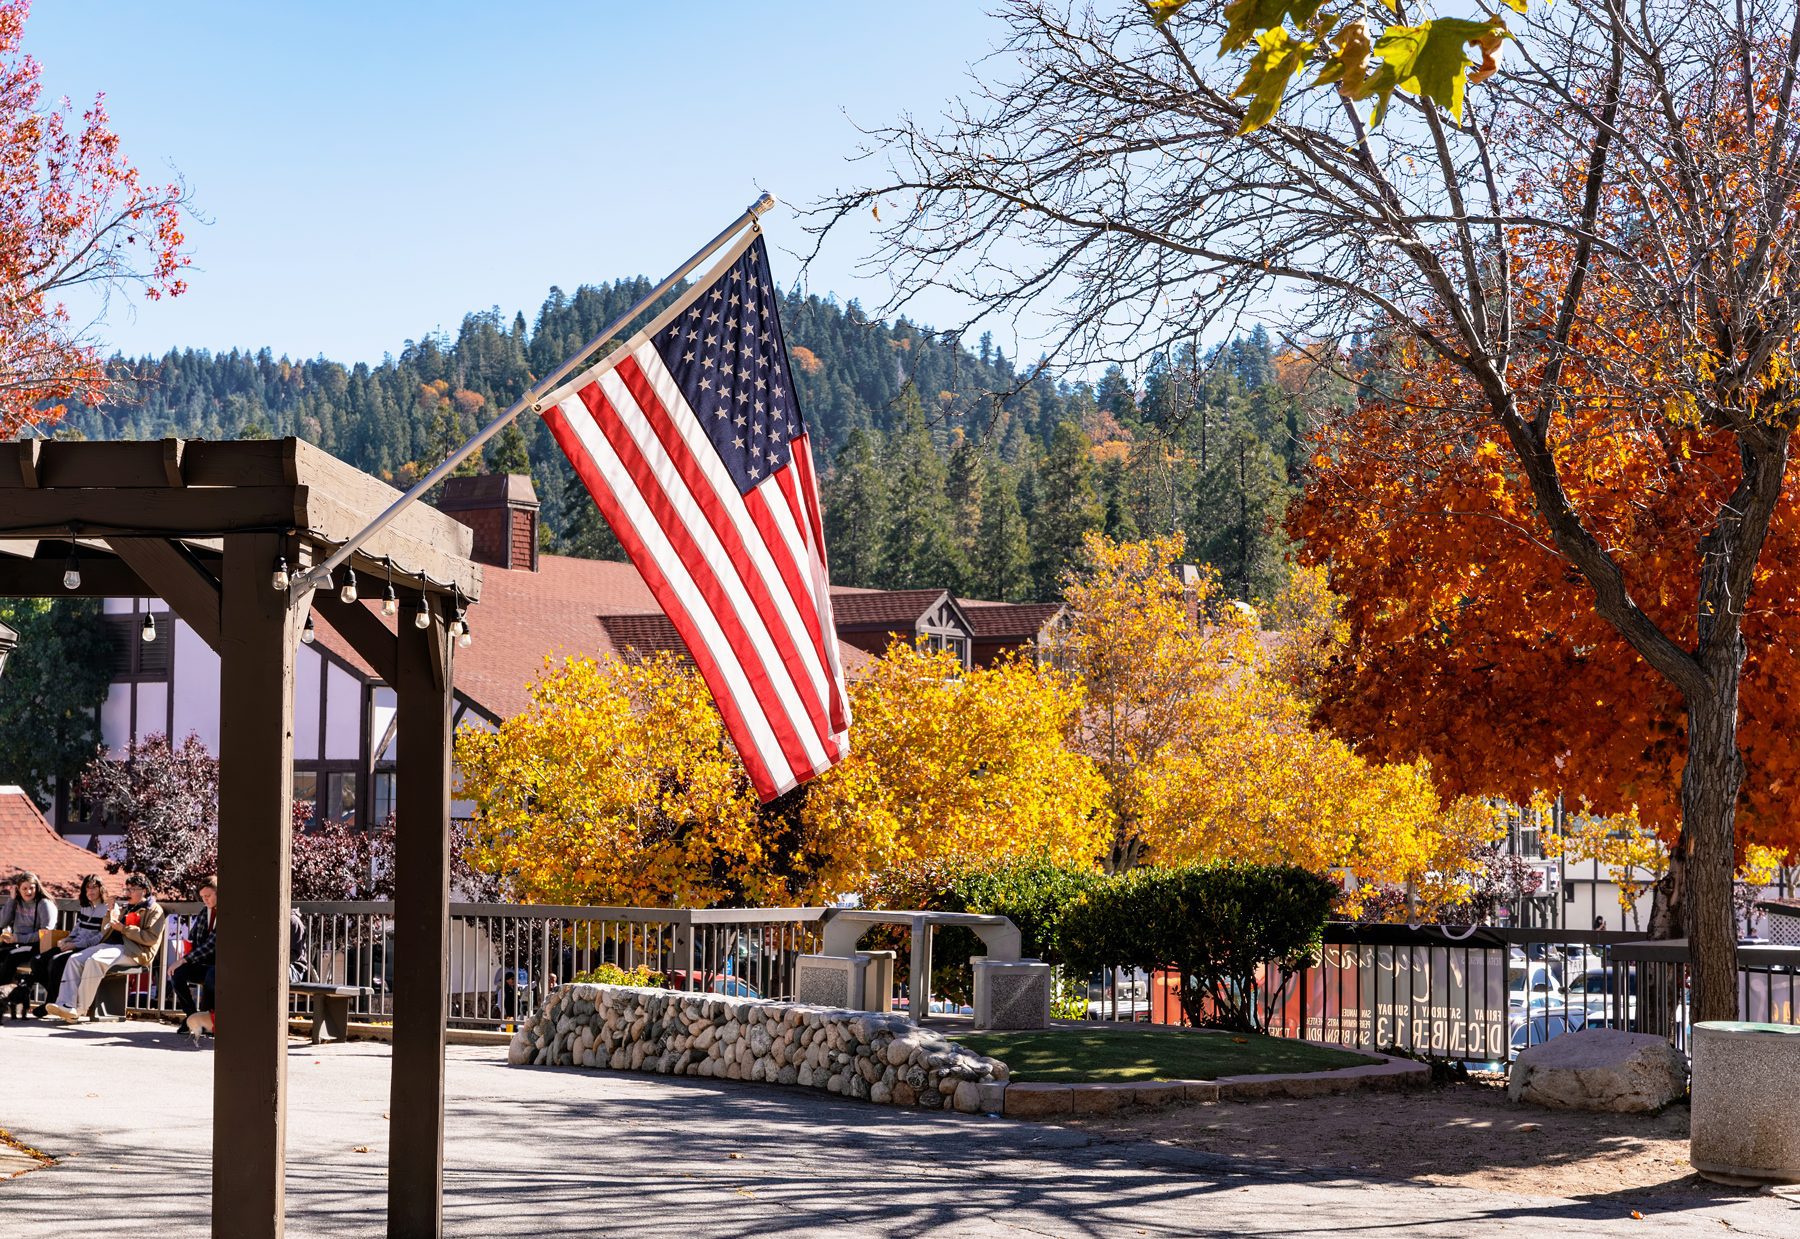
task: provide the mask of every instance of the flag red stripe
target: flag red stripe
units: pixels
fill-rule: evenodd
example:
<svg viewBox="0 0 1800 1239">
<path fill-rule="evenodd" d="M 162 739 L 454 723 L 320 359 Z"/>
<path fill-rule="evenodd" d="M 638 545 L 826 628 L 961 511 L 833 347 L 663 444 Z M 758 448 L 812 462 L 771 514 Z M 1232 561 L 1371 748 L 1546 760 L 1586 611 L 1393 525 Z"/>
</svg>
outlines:
<svg viewBox="0 0 1800 1239">
<path fill-rule="evenodd" d="M 625 429 L 598 381 L 582 388 L 578 394 L 627 471 L 640 496 L 691 575 L 694 584 L 729 643 L 796 779 L 803 779 L 813 774 L 813 765 L 781 703 L 759 650 L 736 618 L 736 612 L 719 579 L 695 541 L 636 442 Z M 704 640 L 686 616 L 683 606 L 663 607 L 691 651 Z M 713 687 L 716 698 L 722 683 Z"/>
<path fill-rule="evenodd" d="M 831 653 L 825 646 L 819 623 L 816 600 L 801 577 L 798 564 L 788 555 L 777 553 L 774 558 L 784 584 L 826 672 L 826 679 L 830 681 Z M 753 523 L 766 542 L 773 548 L 783 547 L 788 540 L 777 525 L 766 496 L 760 487 L 745 494 L 746 507 Z M 777 471 L 777 486 L 790 481 L 790 466 Z"/>
<path fill-rule="evenodd" d="M 719 495 L 704 476 L 689 447 L 635 358 L 627 355 L 614 370 L 632 396 L 718 540 L 756 610 L 808 718 L 828 757 L 835 762 L 835 745 L 822 703 L 786 622 L 781 617 L 765 579 L 757 569 L 736 525 L 721 508 Z M 780 539 L 770 539 L 765 529 L 764 539 L 777 566 L 787 558 L 779 553 Z M 813 764 L 808 758 L 805 769 L 810 773 Z"/>
<path fill-rule="evenodd" d="M 666 578 L 573 429 L 568 425 L 561 405 L 546 408 L 541 416 L 664 611 L 672 618 L 685 612 L 681 599 Z M 760 797 L 767 801 L 777 794 L 777 783 L 756 744 L 745 742 L 751 731 L 708 647 L 682 633 L 690 654 L 713 695 L 729 733 L 735 740 L 748 774 Z"/>
<path fill-rule="evenodd" d="M 797 526 L 810 534 L 809 551 L 817 574 L 820 597 L 825 615 L 830 615 L 829 590 L 829 569 L 817 499 L 818 490 L 810 450 L 810 435 L 804 434 L 793 439 L 790 446 L 794 468 L 791 474 L 785 472 L 781 481 Z M 834 728 L 841 731 L 848 727 L 848 703 L 844 696 L 844 685 L 833 649 L 831 656 L 833 694 L 831 704 L 831 715 Z"/>
</svg>

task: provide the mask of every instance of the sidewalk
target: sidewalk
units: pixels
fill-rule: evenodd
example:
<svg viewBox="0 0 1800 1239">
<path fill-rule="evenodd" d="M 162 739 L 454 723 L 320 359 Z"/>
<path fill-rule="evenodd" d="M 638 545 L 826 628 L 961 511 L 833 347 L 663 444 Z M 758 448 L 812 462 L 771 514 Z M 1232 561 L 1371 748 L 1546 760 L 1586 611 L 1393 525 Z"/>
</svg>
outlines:
<svg viewBox="0 0 1800 1239">
<path fill-rule="evenodd" d="M 1053 1235 L 1100 1239 L 1228 1235 L 1430 1236 L 1438 1239 L 1502 1233 L 1607 1236 L 1743 1234 L 1774 1238 L 1800 1233 L 1800 1205 L 1771 1197 L 1671 1209 L 1636 1221 L 1622 1201 L 1541 1199 L 1283 1169 L 1155 1144 L 1100 1143 L 1080 1131 L 971 1116 L 926 1115 L 751 1085 L 508 1067 L 497 1048 L 451 1047 L 448 1067 L 447 1234 L 462 1236 L 679 1236 L 683 1239 L 924 1235 L 977 1239 Z M 134 1232 L 172 1239 L 208 1234 L 212 1054 L 169 1046 L 162 1031 L 136 1024 L 63 1028 L 10 1024 L 0 1029 L 0 1055 L 12 1084 L 0 1101 L 0 1125 L 62 1162 L 0 1184 L 0 1228 L 10 1233 Z M 358 1043 L 291 1049 L 289 1117 L 289 1234 L 301 1239 L 383 1234 L 388 1046 Z"/>
</svg>

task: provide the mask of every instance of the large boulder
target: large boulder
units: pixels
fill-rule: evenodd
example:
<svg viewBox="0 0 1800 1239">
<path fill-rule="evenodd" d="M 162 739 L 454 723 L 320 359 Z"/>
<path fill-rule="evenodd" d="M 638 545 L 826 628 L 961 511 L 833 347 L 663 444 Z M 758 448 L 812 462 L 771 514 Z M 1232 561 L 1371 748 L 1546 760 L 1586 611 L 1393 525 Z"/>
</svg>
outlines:
<svg viewBox="0 0 1800 1239">
<path fill-rule="evenodd" d="M 1559 1035 L 1523 1051 L 1512 1065 L 1509 1078 L 1509 1098 L 1556 1108 L 1616 1112 L 1653 1112 L 1681 1098 L 1686 1090 L 1686 1067 L 1682 1056 L 1666 1040 L 1652 1035 L 1597 1029 Z"/>
</svg>

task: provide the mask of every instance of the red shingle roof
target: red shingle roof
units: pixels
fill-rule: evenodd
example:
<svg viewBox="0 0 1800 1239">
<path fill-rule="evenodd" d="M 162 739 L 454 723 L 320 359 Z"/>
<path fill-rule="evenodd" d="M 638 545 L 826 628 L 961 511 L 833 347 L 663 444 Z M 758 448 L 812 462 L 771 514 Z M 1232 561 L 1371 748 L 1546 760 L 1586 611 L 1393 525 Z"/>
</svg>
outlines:
<svg viewBox="0 0 1800 1239">
<path fill-rule="evenodd" d="M 52 898 L 79 898 L 80 878 L 89 873 L 100 872 L 110 895 L 122 894 L 123 879 L 116 865 L 60 836 L 44 818 L 31 798 L 18 787 L 0 787 L 0 881 L 8 882 L 21 871 L 35 872 Z"/>
<path fill-rule="evenodd" d="M 946 597 L 947 591 L 942 589 L 927 589 L 888 591 L 833 588 L 832 593 L 833 610 L 838 627 L 845 630 L 861 627 L 887 627 L 897 625 L 915 625 L 922 616 Z"/>
<path fill-rule="evenodd" d="M 455 653 L 456 690 L 489 716 L 503 719 L 523 711 L 529 702 L 528 686 L 542 674 L 547 660 L 558 662 L 569 657 L 617 657 L 630 648 L 643 657 L 664 650 L 686 657 L 685 645 L 632 564 L 541 554 L 537 572 L 484 565 L 482 600 L 467 610 L 473 643 Z M 315 612 L 316 643 L 342 657 L 372 679 L 374 674 L 325 619 L 324 612 Z M 871 660 L 868 655 L 839 641 L 839 655 L 847 677 L 856 678 Z M 918 591 L 936 598 L 944 591 Z"/>
<path fill-rule="evenodd" d="M 1027 639 L 1035 637 L 1047 622 L 1063 609 L 1060 603 L 1033 603 L 1013 604 L 974 600 L 958 599 L 975 637 L 990 639 L 1014 638 Z"/>
</svg>

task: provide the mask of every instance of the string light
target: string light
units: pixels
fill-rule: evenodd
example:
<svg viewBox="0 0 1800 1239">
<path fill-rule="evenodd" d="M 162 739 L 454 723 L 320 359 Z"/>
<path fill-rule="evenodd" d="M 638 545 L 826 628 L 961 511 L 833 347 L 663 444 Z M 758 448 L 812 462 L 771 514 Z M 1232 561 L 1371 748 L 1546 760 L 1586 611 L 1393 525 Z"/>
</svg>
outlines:
<svg viewBox="0 0 1800 1239">
<path fill-rule="evenodd" d="M 316 638 L 316 632 L 312 615 L 309 611 L 300 636 L 301 642 L 307 645 L 313 644 Z"/>
<path fill-rule="evenodd" d="M 399 600 L 393 582 L 393 569 L 392 560 L 389 556 L 386 560 L 387 576 L 387 582 L 382 607 L 382 614 L 391 617 L 397 614 L 399 607 Z"/>
<path fill-rule="evenodd" d="M 271 575 L 271 588 L 278 592 L 285 592 L 289 589 L 291 580 L 288 563 L 284 555 L 278 557 Z"/>
<path fill-rule="evenodd" d="M 428 628 L 431 623 L 431 614 L 429 601 L 421 588 L 419 609 L 414 618 L 415 627 L 422 630 Z"/>
<path fill-rule="evenodd" d="M 82 578 L 78 561 L 76 546 L 72 539 L 69 554 L 65 564 L 65 569 L 62 580 L 65 589 L 72 591 L 81 588 Z"/>
<path fill-rule="evenodd" d="M 355 571 L 350 568 L 346 568 L 346 579 L 339 592 L 340 601 L 346 605 L 352 604 L 357 601 L 358 595 Z"/>
<path fill-rule="evenodd" d="M 153 615 L 146 613 L 141 628 L 141 638 L 146 643 L 153 643 L 156 639 L 157 633 Z"/>
</svg>

